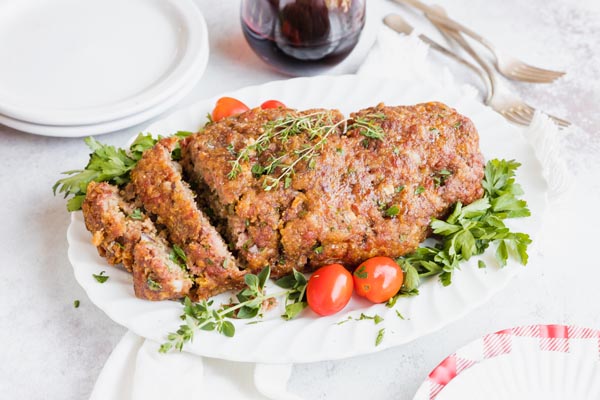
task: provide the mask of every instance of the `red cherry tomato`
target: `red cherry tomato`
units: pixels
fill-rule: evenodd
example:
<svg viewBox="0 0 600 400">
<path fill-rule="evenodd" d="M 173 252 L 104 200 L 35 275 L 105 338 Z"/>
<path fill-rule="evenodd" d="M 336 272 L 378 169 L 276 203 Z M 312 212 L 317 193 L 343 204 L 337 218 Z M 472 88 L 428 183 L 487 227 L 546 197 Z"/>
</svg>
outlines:
<svg viewBox="0 0 600 400">
<path fill-rule="evenodd" d="M 261 106 L 262 109 L 281 108 L 286 108 L 285 104 L 282 103 L 282 102 L 275 100 L 269 100 L 262 103 Z"/>
<path fill-rule="evenodd" d="M 320 315 L 324 316 L 333 314 L 344 308 L 351 298 L 353 287 L 352 276 L 349 271 L 339 264 L 331 264 L 322 267 L 313 273 L 308 282 L 306 291 L 308 304 L 313 311 Z"/>
<path fill-rule="evenodd" d="M 230 116 L 237 115 L 249 110 L 249 109 L 245 104 L 238 100 L 230 97 L 223 97 L 218 100 L 212 113 L 212 120 L 216 122 L 222 119 Z"/>
<path fill-rule="evenodd" d="M 360 264 L 358 268 L 354 271 L 353 277 L 355 289 L 358 295 L 365 297 L 374 303 L 381 303 L 386 301 L 398 293 L 403 283 L 404 274 L 402 270 L 391 257 L 373 257 Z"/>
</svg>

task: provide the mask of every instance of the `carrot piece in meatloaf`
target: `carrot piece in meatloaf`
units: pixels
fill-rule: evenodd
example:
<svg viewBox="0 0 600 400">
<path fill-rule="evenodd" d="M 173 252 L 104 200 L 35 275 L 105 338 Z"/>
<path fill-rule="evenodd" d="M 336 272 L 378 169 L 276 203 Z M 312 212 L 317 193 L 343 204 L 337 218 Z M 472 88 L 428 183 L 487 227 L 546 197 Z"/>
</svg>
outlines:
<svg viewBox="0 0 600 400">
<path fill-rule="evenodd" d="M 99 254 L 107 259 L 110 264 L 123 264 L 128 271 L 133 272 L 135 293 L 137 297 L 152 300 L 177 299 L 183 297 L 189 293 L 192 283 L 187 273 L 170 259 L 171 250 L 167 242 L 157 231 L 151 220 L 146 216 L 134 204 L 127 201 L 121 195 L 118 188 L 105 182 L 101 183 L 91 182 L 88 186 L 85 200 L 82 206 L 86 227 L 93 235 L 92 243 L 97 247 Z"/>
<path fill-rule="evenodd" d="M 196 203 L 194 194 L 182 177 L 181 166 L 173 160 L 171 155 L 179 140 L 177 137 L 169 137 L 161 140 L 151 149 L 144 152 L 143 156 L 131 173 L 131 179 L 137 195 L 146 209 L 157 216 L 157 223 L 166 226 L 171 242 L 181 247 L 186 255 L 190 273 L 194 275 L 195 286 L 192 297 L 201 300 L 225 291 L 243 286 L 244 280 L 244 272 L 239 270 L 236 262 L 220 235 L 200 209 Z"/>
</svg>

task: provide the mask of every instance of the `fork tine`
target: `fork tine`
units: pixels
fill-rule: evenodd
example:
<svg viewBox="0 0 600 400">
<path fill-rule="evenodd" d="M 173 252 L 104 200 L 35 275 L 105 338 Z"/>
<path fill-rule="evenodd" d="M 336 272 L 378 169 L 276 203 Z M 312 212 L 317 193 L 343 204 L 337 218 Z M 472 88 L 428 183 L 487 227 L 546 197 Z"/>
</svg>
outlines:
<svg viewBox="0 0 600 400">
<path fill-rule="evenodd" d="M 523 118 L 519 115 L 513 112 L 510 112 L 509 115 L 511 120 L 516 123 L 520 125 L 528 126 L 529 124 L 529 122 L 525 119 Z"/>
<path fill-rule="evenodd" d="M 510 72 L 510 76 L 529 81 L 534 82 L 551 82 L 559 78 L 565 74 L 554 74 L 543 72 L 537 72 L 532 69 L 524 67 L 518 67 Z"/>
<path fill-rule="evenodd" d="M 516 65 L 515 69 L 518 70 L 528 71 L 534 74 L 539 74 L 547 76 L 555 76 L 559 77 L 562 76 L 566 74 L 566 72 L 550 70 L 537 67 L 527 64 L 523 63 Z"/>
<path fill-rule="evenodd" d="M 518 124 L 523 125 L 528 125 L 529 121 L 521 115 L 515 112 L 514 108 L 510 108 L 512 109 L 504 110 L 500 113 L 508 119 Z"/>
<path fill-rule="evenodd" d="M 528 125 L 530 124 L 533 118 L 533 112 L 523 107 L 518 107 L 514 109 L 515 113 L 523 118 L 524 122 Z"/>
<path fill-rule="evenodd" d="M 546 115 L 556 123 L 560 127 L 567 127 L 571 125 L 571 123 L 570 122 L 550 114 L 544 113 Z M 521 104 L 528 113 L 534 114 L 536 110 L 533 107 L 526 103 Z"/>
<path fill-rule="evenodd" d="M 548 114 L 549 119 L 550 118 L 561 127 L 566 128 L 570 126 L 571 124 L 570 122 L 552 115 Z"/>
<path fill-rule="evenodd" d="M 520 81 L 532 83 L 551 83 L 557 80 L 559 77 L 548 77 L 537 75 L 525 75 L 517 71 L 517 72 L 512 71 L 504 76 L 508 77 L 507 78 Z"/>
<path fill-rule="evenodd" d="M 508 120 L 514 123 L 518 124 L 522 124 L 522 122 L 518 120 L 510 113 L 504 111 L 499 113 Z"/>
</svg>

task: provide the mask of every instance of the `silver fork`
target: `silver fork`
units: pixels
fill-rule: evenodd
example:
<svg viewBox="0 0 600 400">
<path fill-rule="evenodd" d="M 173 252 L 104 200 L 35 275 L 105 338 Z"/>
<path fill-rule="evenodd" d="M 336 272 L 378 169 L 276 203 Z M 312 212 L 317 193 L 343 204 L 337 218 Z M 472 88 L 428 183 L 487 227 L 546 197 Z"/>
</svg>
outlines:
<svg viewBox="0 0 600 400">
<path fill-rule="evenodd" d="M 428 15 L 428 18 L 438 26 L 442 25 L 448 29 L 465 33 L 488 48 L 494 57 L 496 69 L 504 76 L 510 79 L 534 83 L 547 83 L 552 82 L 565 74 L 565 72 L 544 69 L 532 66 L 496 48 L 493 44 L 483 37 L 470 29 L 454 20 L 450 19 L 446 14 L 431 13 L 431 7 L 423 3 L 419 0 L 395 0 L 397 3 L 409 5 L 422 11 Z"/>
<path fill-rule="evenodd" d="M 455 31 L 443 31 L 463 46 L 468 46 L 465 50 L 479 63 L 483 71 L 465 59 L 426 36 L 419 34 L 419 38 L 428 44 L 433 48 L 454 59 L 476 72 L 484 83 L 487 89 L 487 94 L 484 99 L 484 103 L 502 115 L 508 120 L 521 125 L 529 125 L 536 110 L 524 102 L 516 95 L 512 94 L 502 87 L 501 87 L 493 69 L 479 57 L 479 55 L 473 50 L 459 33 Z M 390 14 L 384 18 L 384 23 L 391 28 L 397 31 L 405 34 L 409 34 L 413 31 L 413 27 L 400 16 L 396 14 Z M 571 125 L 568 121 L 549 115 L 559 126 L 564 127 Z"/>
</svg>

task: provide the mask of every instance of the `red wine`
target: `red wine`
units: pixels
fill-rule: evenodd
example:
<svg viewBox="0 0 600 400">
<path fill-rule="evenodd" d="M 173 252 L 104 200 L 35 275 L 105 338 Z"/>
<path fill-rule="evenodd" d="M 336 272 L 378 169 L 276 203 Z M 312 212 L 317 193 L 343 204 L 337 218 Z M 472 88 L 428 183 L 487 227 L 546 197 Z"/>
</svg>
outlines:
<svg viewBox="0 0 600 400">
<path fill-rule="evenodd" d="M 246 40 L 254 51 L 267 63 L 279 71 L 291 75 L 315 75 L 339 63 L 350 54 L 358 41 L 365 19 L 365 1 L 345 0 L 244 0 L 242 4 L 242 27 Z"/>
</svg>

